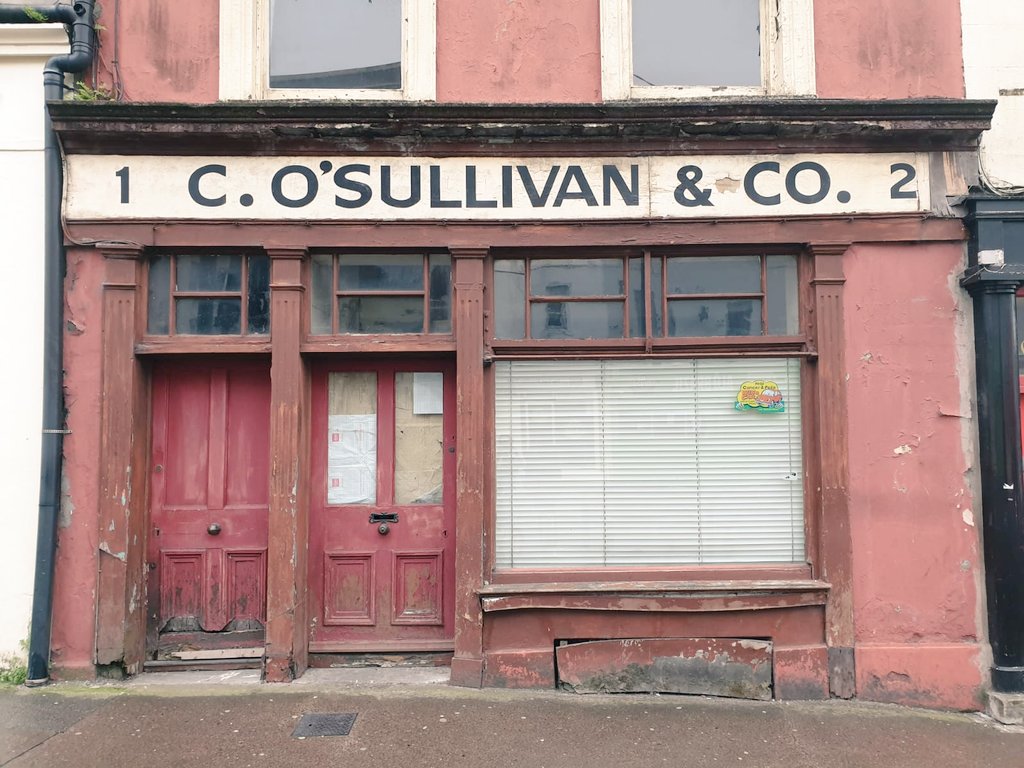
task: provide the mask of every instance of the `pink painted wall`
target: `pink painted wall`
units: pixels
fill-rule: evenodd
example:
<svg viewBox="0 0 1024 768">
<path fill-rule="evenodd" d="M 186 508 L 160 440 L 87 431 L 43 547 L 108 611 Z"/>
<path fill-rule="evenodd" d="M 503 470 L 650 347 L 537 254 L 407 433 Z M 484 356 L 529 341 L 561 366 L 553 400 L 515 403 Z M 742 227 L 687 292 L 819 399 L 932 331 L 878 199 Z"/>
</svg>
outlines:
<svg viewBox="0 0 1024 768">
<path fill-rule="evenodd" d="M 846 345 L 850 439 L 850 489 L 859 695 L 911 704 L 970 708 L 978 703 L 973 699 L 982 679 L 977 660 L 982 633 L 979 603 L 982 564 L 975 511 L 981 505 L 972 493 L 974 425 L 967 393 L 972 387 L 973 354 L 968 317 L 970 307 L 955 281 L 963 266 L 963 246 L 955 244 L 855 246 L 846 256 Z"/>
<path fill-rule="evenodd" d="M 869 98 L 886 99 L 928 97 L 962 98 L 964 94 L 963 65 L 961 47 L 961 21 L 959 0 L 928 0 L 924 2 L 909 2 L 903 0 L 814 0 L 817 94 L 821 98 Z"/>
<path fill-rule="evenodd" d="M 601 100 L 599 0 L 437 0 L 437 100 L 443 102 L 595 102 Z M 818 95 L 823 98 L 964 97 L 959 0 L 930 0 L 926 3 L 897 0 L 815 0 L 814 13 Z M 111 7 L 103 17 L 97 78 L 101 86 L 112 89 L 115 56 L 119 64 L 126 100 L 136 101 L 212 102 L 218 97 L 218 2 L 185 0 L 171 5 L 161 0 L 123 0 L 117 19 Z"/>
<path fill-rule="evenodd" d="M 219 7 L 218 2 L 209 0 L 181 0 L 171 3 L 164 0 L 121 0 L 119 17 L 115 19 L 113 4 L 107 3 L 99 23 L 104 29 L 100 30 L 101 47 L 99 51 L 98 83 L 113 93 L 114 87 L 114 60 L 118 61 L 126 100 L 198 103 L 217 101 L 219 84 Z"/>
<path fill-rule="evenodd" d="M 599 0 L 484 0 L 477 2 L 462 0 L 437 0 L 437 100 L 441 102 L 595 102 L 601 100 Z"/>
<path fill-rule="evenodd" d="M 64 495 L 58 533 L 51 649 L 54 677 L 93 676 L 95 598 L 98 537 L 97 523 L 99 480 L 101 379 L 99 362 L 101 358 L 103 260 L 91 248 L 69 251 L 65 284 L 65 396 L 70 434 L 64 440 Z"/>
</svg>

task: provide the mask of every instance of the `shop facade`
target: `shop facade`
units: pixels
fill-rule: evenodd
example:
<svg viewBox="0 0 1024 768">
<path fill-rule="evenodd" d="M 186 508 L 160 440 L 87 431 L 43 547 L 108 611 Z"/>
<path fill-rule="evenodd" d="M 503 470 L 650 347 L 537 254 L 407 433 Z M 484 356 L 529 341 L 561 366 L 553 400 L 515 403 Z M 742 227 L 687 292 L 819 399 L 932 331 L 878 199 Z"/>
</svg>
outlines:
<svg viewBox="0 0 1024 768">
<path fill-rule="evenodd" d="M 51 112 L 66 155 L 66 507 L 61 524 L 52 658 L 57 675 L 88 675 L 194 662 L 257 663 L 278 683 L 358 654 L 451 654 L 452 683 L 473 686 L 676 691 L 784 699 L 840 696 L 968 709 L 979 706 L 987 672 L 977 494 L 971 311 L 961 286 L 967 230 L 949 202 L 966 191 L 992 105 L 963 99 L 807 98 L 858 95 L 838 79 L 805 77 L 807 61 L 785 54 L 797 72 L 765 87 L 789 98 L 737 95 L 729 101 L 643 100 L 608 67 L 569 72 L 559 86 L 577 89 L 560 103 L 535 78 L 505 100 L 447 79 L 462 50 L 454 21 L 438 6 L 433 99 L 294 103 L 247 97 L 238 72 L 219 81 L 221 103 L 204 96 L 202 77 L 182 103 L 53 103 Z M 598 33 L 618 4 L 594 3 L 594 50 L 612 50 Z M 809 3 L 784 2 L 784 11 L 808 19 Z"/>
</svg>

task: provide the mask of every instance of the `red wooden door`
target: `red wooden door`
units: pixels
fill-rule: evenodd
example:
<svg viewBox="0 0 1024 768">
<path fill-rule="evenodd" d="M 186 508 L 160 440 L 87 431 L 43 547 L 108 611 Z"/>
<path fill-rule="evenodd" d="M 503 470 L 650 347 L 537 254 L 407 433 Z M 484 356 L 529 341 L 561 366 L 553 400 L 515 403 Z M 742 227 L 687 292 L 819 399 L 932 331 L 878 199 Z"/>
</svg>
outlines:
<svg viewBox="0 0 1024 768">
<path fill-rule="evenodd" d="M 256 364 L 209 365 L 177 363 L 157 366 L 153 376 L 151 490 L 151 519 L 148 545 L 150 650 L 168 651 L 184 647 L 236 647 L 262 644 L 266 610 L 266 554 L 268 535 L 268 492 L 270 383 L 268 366 Z"/>
<path fill-rule="evenodd" d="M 453 642 L 455 425 L 454 370 L 447 362 L 403 363 L 323 366 L 314 377 L 310 538 L 311 652 L 450 650 Z"/>
</svg>

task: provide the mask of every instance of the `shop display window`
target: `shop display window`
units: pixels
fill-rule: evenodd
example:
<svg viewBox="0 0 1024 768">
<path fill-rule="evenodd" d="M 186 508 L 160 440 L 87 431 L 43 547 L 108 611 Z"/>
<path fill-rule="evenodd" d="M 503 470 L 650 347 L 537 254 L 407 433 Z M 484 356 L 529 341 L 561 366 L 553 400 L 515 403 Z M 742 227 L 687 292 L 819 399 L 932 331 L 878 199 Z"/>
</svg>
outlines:
<svg viewBox="0 0 1024 768">
<path fill-rule="evenodd" d="M 147 334 L 152 336 L 265 335 L 270 332 L 269 258 L 262 254 L 179 254 L 157 256 L 150 261 L 148 276 Z"/>
<path fill-rule="evenodd" d="M 649 250 L 637 255 L 570 258 L 548 254 L 499 257 L 494 261 L 494 332 L 490 340 L 494 363 L 495 493 L 495 565 L 496 569 L 806 563 L 801 369 L 807 340 L 801 335 L 798 255 L 760 252 L 710 254 Z"/>
</svg>

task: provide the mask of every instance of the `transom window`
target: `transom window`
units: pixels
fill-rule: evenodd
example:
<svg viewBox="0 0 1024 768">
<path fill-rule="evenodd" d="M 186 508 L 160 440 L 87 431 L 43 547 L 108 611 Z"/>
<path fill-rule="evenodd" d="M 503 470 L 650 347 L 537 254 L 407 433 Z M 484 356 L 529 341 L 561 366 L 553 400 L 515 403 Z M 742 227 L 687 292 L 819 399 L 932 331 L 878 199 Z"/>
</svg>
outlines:
<svg viewBox="0 0 1024 768">
<path fill-rule="evenodd" d="M 312 259 L 311 333 L 315 335 L 338 334 L 451 333 L 451 259 L 449 254 L 398 253 L 365 253 L 361 254 L 315 254 Z"/>
<path fill-rule="evenodd" d="M 157 256 L 150 263 L 148 277 L 148 300 L 147 333 L 153 335 L 264 335 L 270 331 L 269 258 L 264 254 L 184 254 Z"/>
<path fill-rule="evenodd" d="M 814 95 L 813 0 L 605 0 L 601 3 L 603 90 L 605 99 L 692 97 L 714 95 L 752 95 L 763 94 Z"/>
<path fill-rule="evenodd" d="M 760 336 L 796 336 L 799 332 L 797 290 L 797 261 L 795 255 L 759 253 L 723 256 L 673 255 L 647 251 L 641 256 L 613 258 L 552 258 L 545 256 L 496 259 L 494 266 L 495 339 L 517 340 L 522 339 L 567 340 L 580 339 Z"/>
</svg>

